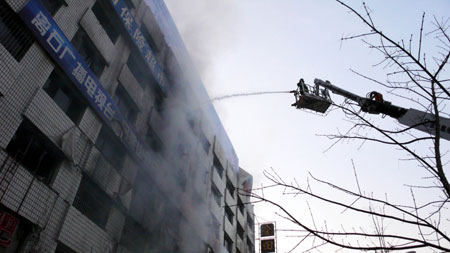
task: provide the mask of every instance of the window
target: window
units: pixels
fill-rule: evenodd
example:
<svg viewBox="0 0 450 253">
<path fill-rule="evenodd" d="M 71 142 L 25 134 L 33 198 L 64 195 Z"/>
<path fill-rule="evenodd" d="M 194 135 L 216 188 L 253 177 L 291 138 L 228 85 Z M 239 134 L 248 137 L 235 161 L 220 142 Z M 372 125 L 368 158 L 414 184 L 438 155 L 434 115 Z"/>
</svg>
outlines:
<svg viewBox="0 0 450 253">
<path fill-rule="evenodd" d="M 238 208 L 242 215 L 244 215 L 244 205 L 241 199 L 239 198 L 241 197 L 238 197 L 238 201 L 237 202 Z"/>
<path fill-rule="evenodd" d="M 226 187 L 232 198 L 234 199 L 234 196 L 235 188 L 229 178 L 227 176 L 226 183 Z"/>
<path fill-rule="evenodd" d="M 233 221 L 234 215 L 230 207 L 229 206 L 225 206 L 225 214 L 230 223 L 233 224 Z"/>
<path fill-rule="evenodd" d="M 133 75 L 137 81 L 140 86 L 145 90 L 147 86 L 151 87 L 156 85 L 156 82 L 153 76 L 149 70 L 148 67 L 142 58 L 142 57 L 135 47 L 131 47 L 131 52 L 129 56 L 127 61 L 127 65 Z"/>
<path fill-rule="evenodd" d="M 212 182 L 211 187 L 212 194 L 216 202 L 220 207 L 221 205 L 221 194 L 217 187 L 216 187 L 214 183 L 213 184 Z"/>
<path fill-rule="evenodd" d="M 198 120 L 194 115 L 192 112 L 186 112 L 186 119 L 191 129 L 194 130 L 194 134 L 195 132 L 195 128 L 197 124 Z"/>
<path fill-rule="evenodd" d="M 110 163 L 114 167 L 119 170 L 122 168 L 123 163 L 125 159 L 126 151 L 122 144 L 112 132 L 105 126 L 103 126 L 96 141 L 95 145 L 102 154 Z"/>
<path fill-rule="evenodd" d="M 29 171 L 46 184 L 50 184 L 56 169 L 61 163 L 64 158 L 63 153 L 35 126 L 28 120 L 24 119 L 6 149 L 7 153 L 25 167 Z"/>
<path fill-rule="evenodd" d="M 154 152 L 160 152 L 164 150 L 164 146 L 163 143 L 159 137 L 153 129 L 153 128 L 149 126 L 146 136 L 146 141 L 150 147 Z"/>
<path fill-rule="evenodd" d="M 153 38 L 147 28 L 144 25 L 140 27 L 140 29 L 144 37 L 149 45 L 151 49 L 154 53 L 158 53 L 160 51 L 155 42 Z"/>
<path fill-rule="evenodd" d="M 254 230 L 254 222 L 250 214 L 248 212 L 247 214 L 247 222 L 249 227 L 253 230 Z"/>
<path fill-rule="evenodd" d="M 120 27 L 122 27 L 119 20 L 117 19 L 116 15 L 112 15 L 110 14 L 115 12 L 114 11 L 111 6 L 111 4 L 103 0 L 97 0 L 95 4 L 93 5 L 92 10 L 94 14 L 113 43 L 114 44 L 117 40 L 120 34 Z"/>
<path fill-rule="evenodd" d="M 211 145 L 207 138 L 203 132 L 204 131 L 200 131 L 199 136 L 200 140 L 202 144 L 203 148 L 208 155 L 209 151 Z"/>
<path fill-rule="evenodd" d="M 98 50 L 94 45 L 85 31 L 81 27 L 72 39 L 72 43 L 74 47 L 82 57 L 85 62 L 92 72 L 99 78 L 101 75 L 106 65 L 106 63 L 104 59 Z"/>
<path fill-rule="evenodd" d="M 56 67 L 54 71 L 53 71 L 44 85 L 43 88 L 47 93 L 54 101 L 66 114 L 75 124 L 78 124 L 87 106 L 85 102 L 83 97 L 68 77 L 64 74 L 60 68 Z"/>
<path fill-rule="evenodd" d="M 155 88 L 154 91 L 155 98 L 154 105 L 155 108 L 158 113 L 161 113 L 163 111 L 164 107 L 164 105 L 165 97 L 163 93 L 159 88 Z"/>
<path fill-rule="evenodd" d="M 114 101 L 119 108 L 120 112 L 129 122 L 134 123 L 136 119 L 138 112 L 138 108 L 126 91 L 123 87 L 123 86 L 119 84 L 116 90 L 114 98 Z"/>
<path fill-rule="evenodd" d="M 130 0 L 124 0 L 125 3 L 128 9 L 131 10 L 135 8 L 135 7 L 132 1 Z"/>
<path fill-rule="evenodd" d="M 63 4 L 63 0 L 40 0 L 41 2 L 47 10 L 52 16 L 58 11 Z"/>
<path fill-rule="evenodd" d="M 244 230 L 243 228 L 239 223 L 238 221 L 237 226 L 237 232 L 238 236 L 242 239 L 244 239 Z"/>
<path fill-rule="evenodd" d="M 213 163 L 214 167 L 218 173 L 221 178 L 222 178 L 223 172 L 224 171 L 223 167 L 220 162 L 216 155 L 214 153 L 214 161 Z"/>
<path fill-rule="evenodd" d="M 247 244 L 248 252 L 254 252 L 254 247 L 252 242 L 248 236 L 247 239 Z"/>
<path fill-rule="evenodd" d="M 72 250 L 72 249 L 65 245 L 60 242 L 58 242 L 57 247 L 55 251 L 55 253 L 76 253 L 76 251 Z"/>
<path fill-rule="evenodd" d="M 121 237 L 120 243 L 124 245 L 128 249 L 132 252 L 138 252 L 142 250 L 147 248 L 149 243 L 151 243 L 151 239 L 149 240 L 152 236 L 137 222 L 130 217 L 127 217 L 124 225 Z"/>
<path fill-rule="evenodd" d="M 82 178 L 77 194 L 74 201 L 73 206 L 76 208 L 88 218 L 101 228 L 105 228 L 109 215 L 110 208 L 112 207 L 112 201 L 106 193 L 102 190 L 90 179 L 89 179 L 85 174 Z"/>
<path fill-rule="evenodd" d="M 227 250 L 230 253 L 232 253 L 233 243 L 232 239 L 230 238 L 226 232 L 224 234 L 224 246 Z"/>
<path fill-rule="evenodd" d="M 17 61 L 20 61 L 31 46 L 34 41 L 33 37 L 31 33 L 19 17 L 10 7 L 4 0 L 0 0 L 0 42 L 11 54 Z"/>
</svg>

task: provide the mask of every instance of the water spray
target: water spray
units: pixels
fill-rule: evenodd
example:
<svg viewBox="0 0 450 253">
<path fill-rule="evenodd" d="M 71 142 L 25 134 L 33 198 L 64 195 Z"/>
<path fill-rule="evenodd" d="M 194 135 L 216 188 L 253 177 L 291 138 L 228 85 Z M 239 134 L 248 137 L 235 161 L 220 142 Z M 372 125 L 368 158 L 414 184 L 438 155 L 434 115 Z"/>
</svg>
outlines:
<svg viewBox="0 0 450 253">
<path fill-rule="evenodd" d="M 290 91 L 269 91 L 265 92 L 259 92 L 243 93 L 239 93 L 227 95 L 216 97 L 211 99 L 211 102 L 217 101 L 229 98 L 237 97 L 242 96 L 251 96 L 258 95 L 273 94 L 286 93 L 290 93 Z"/>
</svg>

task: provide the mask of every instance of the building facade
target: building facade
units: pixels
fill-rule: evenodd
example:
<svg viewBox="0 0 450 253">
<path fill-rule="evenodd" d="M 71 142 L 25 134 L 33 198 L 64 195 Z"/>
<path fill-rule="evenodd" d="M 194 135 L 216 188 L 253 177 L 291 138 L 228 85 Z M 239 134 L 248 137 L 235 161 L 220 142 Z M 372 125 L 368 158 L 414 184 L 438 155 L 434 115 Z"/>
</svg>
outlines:
<svg viewBox="0 0 450 253">
<path fill-rule="evenodd" d="M 239 167 L 238 158 L 199 78 L 167 9 L 162 0 L 0 0 L 0 252 L 228 252 L 233 253 L 254 252 L 254 217 L 252 205 L 241 189 L 251 191 L 253 177 Z"/>
</svg>

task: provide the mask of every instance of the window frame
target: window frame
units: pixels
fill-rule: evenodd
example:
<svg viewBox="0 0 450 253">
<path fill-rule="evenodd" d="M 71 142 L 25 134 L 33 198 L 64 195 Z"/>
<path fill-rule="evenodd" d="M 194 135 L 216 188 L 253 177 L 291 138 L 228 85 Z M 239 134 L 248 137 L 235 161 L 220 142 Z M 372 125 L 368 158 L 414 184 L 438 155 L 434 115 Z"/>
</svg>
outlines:
<svg viewBox="0 0 450 253">
<path fill-rule="evenodd" d="M 31 47 L 35 41 L 34 37 L 29 29 L 21 19 L 16 12 L 15 13 L 6 1 L 2 0 L 4 1 L 0 1 L 0 43 L 11 55 L 18 62 L 20 62 Z"/>
<path fill-rule="evenodd" d="M 112 166 L 119 172 L 121 172 L 124 163 L 127 155 L 127 151 L 123 144 L 113 132 L 107 126 L 103 125 L 96 139 L 95 146 L 102 155 L 109 163 Z M 112 150 L 115 150 L 111 153 L 108 153 Z"/>
<path fill-rule="evenodd" d="M 213 165 L 213 166 L 219 175 L 221 179 L 223 176 L 224 169 L 220 161 L 214 152 Z"/>
<path fill-rule="evenodd" d="M 222 196 L 222 194 L 221 194 L 219 189 L 218 188 L 213 181 L 211 184 L 211 190 L 214 198 L 216 202 L 219 206 L 221 206 Z"/>
<path fill-rule="evenodd" d="M 123 85 L 119 83 L 119 84 L 116 89 L 115 92 L 113 99 L 116 104 L 117 105 L 122 116 L 124 116 L 130 123 L 134 124 L 136 121 L 139 113 L 139 109 Z M 126 109 L 126 112 L 125 110 L 121 109 Z"/>
<path fill-rule="evenodd" d="M 79 186 L 72 205 L 85 216 L 99 227 L 105 229 L 108 221 L 111 210 L 114 205 L 113 201 L 106 192 L 105 192 L 90 178 L 86 175 L 84 173 L 80 182 Z M 94 211 L 91 213 L 87 213 L 89 208 Z M 89 203 L 88 205 L 85 203 Z"/>
<path fill-rule="evenodd" d="M 229 235 L 225 232 L 224 233 L 224 242 L 223 244 L 226 250 L 230 253 L 232 252 L 234 242 L 233 241 Z"/>
<path fill-rule="evenodd" d="M 105 32 L 113 44 L 117 42 L 122 33 L 122 25 L 120 21 L 117 17 L 117 15 L 107 15 L 107 13 L 113 13 L 114 9 L 112 8 L 110 3 L 106 2 L 103 0 L 96 0 L 94 4 L 92 5 L 91 9 L 94 14 Z"/>
<path fill-rule="evenodd" d="M 227 204 L 225 207 L 225 216 L 226 216 L 228 221 L 232 224 L 233 224 L 234 216 L 233 212 L 229 206 Z"/>
<path fill-rule="evenodd" d="M 40 1 L 47 11 L 53 16 L 57 13 L 62 6 L 67 6 L 67 3 L 63 0 L 40 0 Z M 56 7 L 55 5 L 56 3 Z"/>
<path fill-rule="evenodd" d="M 62 151 L 36 126 L 32 122 L 25 117 L 17 129 L 14 135 L 5 149 L 7 153 L 33 175 L 41 181 L 48 185 L 52 183 L 65 157 Z M 42 162 L 44 162 L 44 166 L 49 166 L 44 168 Z M 48 154 L 52 155 L 49 158 Z M 24 148 L 26 150 L 20 150 Z M 46 170 L 41 170 L 43 168 Z"/>
<path fill-rule="evenodd" d="M 77 32 L 76 32 L 71 41 L 72 45 L 83 59 L 87 66 L 99 80 L 107 66 L 107 63 L 105 59 L 98 48 L 96 47 L 94 43 L 90 38 L 86 31 L 80 26 Z"/>
<path fill-rule="evenodd" d="M 235 198 L 234 195 L 235 191 L 235 187 L 232 183 L 228 176 L 226 178 L 226 188 L 227 190 L 230 194 L 233 199 Z"/>
<path fill-rule="evenodd" d="M 65 114 L 77 125 L 79 124 L 84 114 L 88 104 L 85 98 L 63 71 L 57 66 L 56 66 L 52 72 L 42 88 L 52 99 Z M 68 108 L 64 108 L 60 101 L 56 98 L 58 94 L 62 94 L 69 99 L 69 103 Z M 78 111 L 74 111 L 78 109 Z"/>
</svg>

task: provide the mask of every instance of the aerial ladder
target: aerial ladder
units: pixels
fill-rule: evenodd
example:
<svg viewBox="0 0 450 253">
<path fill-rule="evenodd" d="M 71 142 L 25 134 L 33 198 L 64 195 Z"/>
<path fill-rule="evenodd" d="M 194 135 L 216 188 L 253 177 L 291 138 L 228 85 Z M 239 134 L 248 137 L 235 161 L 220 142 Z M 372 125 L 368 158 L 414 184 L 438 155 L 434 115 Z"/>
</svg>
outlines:
<svg viewBox="0 0 450 253">
<path fill-rule="evenodd" d="M 435 121 L 435 115 L 411 108 L 409 109 L 394 105 L 391 102 L 384 100 L 382 94 L 375 91 L 370 92 L 366 97 L 362 97 L 333 85 L 329 81 L 325 81 L 318 79 L 314 79 L 314 86 L 307 85 L 302 78 L 297 84 L 297 89 L 290 91 L 295 97 L 295 103 L 291 104 L 298 109 L 308 109 L 320 113 L 325 113 L 333 103 L 330 96 L 329 91 L 342 96 L 357 103 L 363 112 L 371 114 L 381 114 L 389 116 L 398 120 L 398 122 L 404 125 L 427 133 L 436 136 Z M 440 137 L 450 141 L 450 119 L 439 117 L 440 129 Z"/>
</svg>

